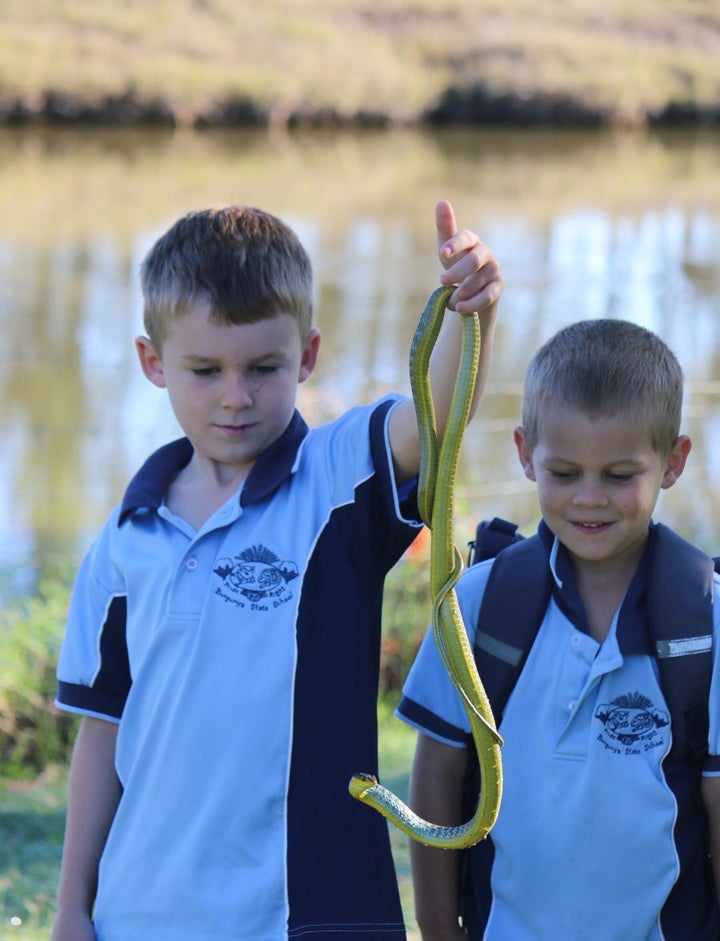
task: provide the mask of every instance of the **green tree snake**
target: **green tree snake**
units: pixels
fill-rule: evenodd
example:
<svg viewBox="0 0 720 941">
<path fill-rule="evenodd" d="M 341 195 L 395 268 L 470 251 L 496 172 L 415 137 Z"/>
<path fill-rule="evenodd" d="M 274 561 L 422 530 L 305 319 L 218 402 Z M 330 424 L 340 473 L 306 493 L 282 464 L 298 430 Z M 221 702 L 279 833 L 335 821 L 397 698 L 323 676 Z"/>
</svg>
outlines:
<svg viewBox="0 0 720 941">
<path fill-rule="evenodd" d="M 430 356 L 442 325 L 446 304 L 455 288 L 451 286 L 438 288 L 431 296 L 420 319 L 410 350 L 410 378 L 418 419 L 421 455 L 418 494 L 420 516 L 431 532 L 430 585 L 433 598 L 432 627 L 436 644 L 451 679 L 461 696 L 472 731 L 481 771 L 481 790 L 474 815 L 468 822 L 457 826 L 436 825 L 421 818 L 371 774 L 355 774 L 350 781 L 349 790 L 354 797 L 376 809 L 405 834 L 423 844 L 450 849 L 458 849 L 473 845 L 486 837 L 494 824 L 499 810 L 502 793 L 501 739 L 476 667 L 455 593 L 455 585 L 463 569 L 462 557 L 454 542 L 454 498 L 456 474 L 463 434 L 469 418 L 480 348 L 479 315 L 462 315 L 462 342 L 460 363 L 445 430 L 439 446 L 429 375 Z"/>
</svg>

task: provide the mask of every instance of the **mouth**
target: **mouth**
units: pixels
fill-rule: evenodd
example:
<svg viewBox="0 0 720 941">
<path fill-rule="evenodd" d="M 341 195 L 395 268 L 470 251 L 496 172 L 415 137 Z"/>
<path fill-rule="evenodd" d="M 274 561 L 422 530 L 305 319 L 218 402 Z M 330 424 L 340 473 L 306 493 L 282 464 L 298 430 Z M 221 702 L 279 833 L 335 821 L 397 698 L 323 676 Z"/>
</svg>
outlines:
<svg viewBox="0 0 720 941">
<path fill-rule="evenodd" d="M 612 526 L 611 522 L 576 521 L 575 521 L 569 521 L 570 525 L 579 530 L 585 532 L 598 532 L 606 530 Z"/>
<path fill-rule="evenodd" d="M 246 433 L 252 428 L 252 424 L 245 423 L 236 425 L 232 424 L 216 424 L 215 427 L 217 429 L 222 433 L 229 435 L 238 435 Z"/>
</svg>

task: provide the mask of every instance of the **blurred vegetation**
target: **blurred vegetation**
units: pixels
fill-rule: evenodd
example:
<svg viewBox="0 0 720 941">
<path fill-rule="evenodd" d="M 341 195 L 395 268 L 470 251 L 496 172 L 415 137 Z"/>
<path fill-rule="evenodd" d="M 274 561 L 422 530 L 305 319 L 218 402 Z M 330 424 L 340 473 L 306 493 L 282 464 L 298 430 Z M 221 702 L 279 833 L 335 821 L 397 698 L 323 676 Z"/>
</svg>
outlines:
<svg viewBox="0 0 720 941">
<path fill-rule="evenodd" d="M 54 704 L 56 685 L 55 673 L 68 603 L 68 589 L 61 581 L 53 580 L 40 584 L 37 596 L 21 600 L 0 611 L 0 766 L 5 777 L 33 777 L 53 764 L 67 760 L 74 735 L 75 719 L 59 713 Z"/>
<path fill-rule="evenodd" d="M 432 611 L 429 582 L 429 531 L 424 527 L 404 557 L 390 573 L 386 581 L 383 609 L 383 631 L 380 666 L 380 698 L 393 705 L 399 698 L 403 683 L 431 621 Z"/>
<path fill-rule="evenodd" d="M 636 0 L 631 5 L 621 0 L 519 0 L 512 4 L 491 0 L 470 4 L 457 0 L 280 0 L 264 4 L 244 4 L 226 0 L 105 0 L 5 0 L 0 38 L 0 110 L 9 119 L 92 120 L 115 122 L 218 123 L 401 123 L 421 120 L 556 123 L 581 122 L 643 123 L 648 120 L 718 120 L 720 103 L 720 7 L 712 0 Z"/>
</svg>

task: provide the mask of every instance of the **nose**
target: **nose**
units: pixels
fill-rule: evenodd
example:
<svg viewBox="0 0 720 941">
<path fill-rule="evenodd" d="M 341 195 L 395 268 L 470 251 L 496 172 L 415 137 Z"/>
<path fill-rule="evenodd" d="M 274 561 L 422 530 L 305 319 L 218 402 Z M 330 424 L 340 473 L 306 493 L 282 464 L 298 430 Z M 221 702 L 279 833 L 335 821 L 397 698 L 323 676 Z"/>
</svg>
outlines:
<svg viewBox="0 0 720 941">
<path fill-rule="evenodd" d="M 597 479 L 589 477 L 584 477 L 579 483 L 573 497 L 573 503 L 578 506 L 591 507 L 603 507 L 608 505 L 609 501 L 601 481 Z"/>
<path fill-rule="evenodd" d="M 245 378 L 241 375 L 235 374 L 227 375 L 222 387 L 221 402 L 222 407 L 229 410 L 236 410 L 248 407 L 253 404 L 253 400 L 250 387 Z"/>
</svg>

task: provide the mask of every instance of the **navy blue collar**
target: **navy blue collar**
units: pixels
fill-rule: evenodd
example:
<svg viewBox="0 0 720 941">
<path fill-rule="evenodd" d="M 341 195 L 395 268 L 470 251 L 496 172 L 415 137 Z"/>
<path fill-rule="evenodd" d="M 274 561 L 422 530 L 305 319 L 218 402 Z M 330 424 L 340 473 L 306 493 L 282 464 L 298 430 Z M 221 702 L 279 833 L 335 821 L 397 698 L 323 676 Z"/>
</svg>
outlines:
<svg viewBox="0 0 720 941">
<path fill-rule="evenodd" d="M 161 506 L 171 481 L 189 462 L 193 454 L 193 447 L 187 438 L 181 438 L 160 448 L 149 457 L 128 485 L 121 507 L 119 525 L 123 524 L 135 511 L 142 509 L 156 509 Z M 295 411 L 289 425 L 280 437 L 257 458 L 241 490 L 240 503 L 242 507 L 261 501 L 271 495 L 291 474 L 300 445 L 309 429 L 299 412 Z"/>
<path fill-rule="evenodd" d="M 655 650 L 649 620 L 648 587 L 652 546 L 655 538 L 654 524 L 651 523 L 645 550 L 620 608 L 616 634 L 619 648 L 623 654 L 638 654 L 655 655 Z M 584 632 L 589 633 L 586 617 L 579 594 L 568 552 L 559 542 L 554 566 L 561 585 L 553 578 L 553 595 L 560 608 L 576 627 Z M 554 543 L 554 536 L 545 523 L 541 521 L 538 533 L 550 553 Z"/>
</svg>

